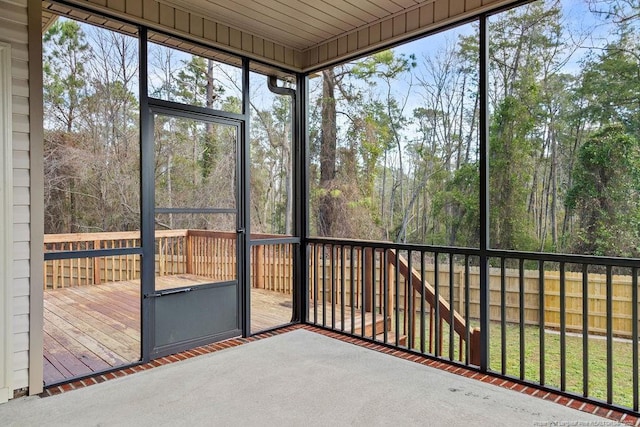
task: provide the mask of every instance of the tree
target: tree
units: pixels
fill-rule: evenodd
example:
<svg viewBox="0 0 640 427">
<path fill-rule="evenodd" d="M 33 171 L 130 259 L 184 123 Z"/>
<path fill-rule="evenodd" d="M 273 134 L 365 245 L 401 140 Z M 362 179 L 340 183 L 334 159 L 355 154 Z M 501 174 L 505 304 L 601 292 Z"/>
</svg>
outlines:
<svg viewBox="0 0 640 427">
<path fill-rule="evenodd" d="M 539 126 L 544 116 L 542 105 L 544 90 L 548 87 L 542 79 L 550 78 L 549 67 L 554 65 L 561 50 L 560 3 L 556 1 L 549 4 L 538 2 L 508 11 L 499 19 L 492 22 L 490 44 L 492 89 L 490 95 L 492 113 L 490 131 L 490 219 L 491 243 L 493 247 L 507 249 L 531 250 L 536 248 L 535 222 L 526 203 L 532 192 L 536 191 L 536 154 L 546 155 L 542 135 L 547 131 Z"/>
<path fill-rule="evenodd" d="M 606 44 L 599 55 L 588 58 L 581 75 L 581 86 L 578 93 L 585 99 L 586 104 L 583 109 L 583 114 L 595 125 L 605 125 L 609 123 L 622 123 L 628 131 L 640 138 L 640 43 L 637 34 L 628 26 L 624 27 L 617 39 Z"/>
<path fill-rule="evenodd" d="M 578 157 L 573 173 L 573 185 L 568 192 L 566 200 L 567 209 L 578 218 L 578 227 L 573 234 L 570 246 L 572 252 L 597 255 L 635 257 L 640 255 L 638 244 L 640 236 L 640 212 L 638 208 L 640 201 L 640 142 L 636 137 L 625 132 L 624 126 L 617 124 L 602 127 L 591 135 L 579 150 Z"/>
<path fill-rule="evenodd" d="M 85 65 L 91 57 L 91 50 L 86 40 L 86 35 L 77 22 L 68 20 L 58 20 L 48 29 L 43 38 L 46 47 L 44 55 L 43 67 L 44 81 L 44 101 L 47 108 L 60 127 L 68 133 L 75 129 L 77 114 L 83 99 L 87 75 L 87 71 Z"/>
<path fill-rule="evenodd" d="M 80 25 L 73 21 L 58 20 L 48 29 L 43 38 L 45 48 L 43 62 L 43 96 L 45 108 L 45 124 L 49 129 L 59 131 L 55 133 L 45 133 L 44 154 L 52 162 L 45 167 L 46 176 L 45 199 L 51 202 L 51 209 L 46 216 L 50 221 L 45 228 L 48 232 L 55 231 L 74 231 L 78 229 L 77 200 L 77 177 L 79 170 L 75 167 L 82 163 L 76 162 L 77 156 L 72 155 L 80 141 L 73 133 L 78 131 L 78 117 L 85 95 L 87 72 L 85 64 L 91 57 L 90 48 L 86 41 L 86 36 Z"/>
</svg>

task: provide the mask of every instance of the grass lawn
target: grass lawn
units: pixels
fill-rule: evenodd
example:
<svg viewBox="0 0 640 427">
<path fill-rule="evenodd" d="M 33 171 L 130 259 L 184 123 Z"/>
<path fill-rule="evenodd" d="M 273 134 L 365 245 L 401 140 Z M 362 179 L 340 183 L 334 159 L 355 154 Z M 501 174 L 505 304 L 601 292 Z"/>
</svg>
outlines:
<svg viewBox="0 0 640 427">
<path fill-rule="evenodd" d="M 632 344 L 630 340 L 614 339 L 613 346 L 613 403 L 627 407 L 633 407 L 633 361 Z M 590 336 L 588 343 L 588 396 L 605 401 L 607 397 L 607 342 L 604 337 Z M 582 395 L 583 391 L 583 341 L 581 335 L 566 335 L 566 390 Z M 525 326 L 524 331 L 525 350 L 524 365 L 524 380 L 540 383 L 540 329 L 536 326 Z M 560 366 L 560 333 L 553 331 L 544 331 L 545 347 L 544 361 L 545 377 L 545 385 L 560 388 L 561 371 Z M 520 378 L 520 333 L 518 325 L 506 324 L 506 362 L 504 371 L 508 376 Z M 502 358 L 501 323 L 492 323 L 490 333 L 490 370 L 503 373 Z M 445 322 L 442 334 L 443 343 L 441 353 L 447 359 L 449 355 L 449 327 Z M 454 344 L 454 360 L 460 360 L 457 335 Z M 414 349 L 420 349 L 419 333 L 415 340 Z M 427 352 L 428 351 L 428 322 L 425 336 Z"/>
</svg>

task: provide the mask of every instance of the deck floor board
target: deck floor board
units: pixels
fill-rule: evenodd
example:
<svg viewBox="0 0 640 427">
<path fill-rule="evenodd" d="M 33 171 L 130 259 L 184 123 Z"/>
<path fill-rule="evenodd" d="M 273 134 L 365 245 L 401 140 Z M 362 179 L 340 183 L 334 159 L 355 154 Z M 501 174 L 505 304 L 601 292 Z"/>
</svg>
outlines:
<svg viewBox="0 0 640 427">
<path fill-rule="evenodd" d="M 44 357 L 43 364 L 45 386 L 66 380 L 138 361 L 140 356 L 140 280 L 133 281 L 111 282 L 98 285 L 47 290 L 44 293 Z M 289 322 L 291 318 L 291 295 L 260 289 L 251 289 L 251 331 L 256 332 Z M 206 278 L 184 274 L 156 278 L 157 290 L 188 286 L 197 286 L 209 282 Z"/>
</svg>

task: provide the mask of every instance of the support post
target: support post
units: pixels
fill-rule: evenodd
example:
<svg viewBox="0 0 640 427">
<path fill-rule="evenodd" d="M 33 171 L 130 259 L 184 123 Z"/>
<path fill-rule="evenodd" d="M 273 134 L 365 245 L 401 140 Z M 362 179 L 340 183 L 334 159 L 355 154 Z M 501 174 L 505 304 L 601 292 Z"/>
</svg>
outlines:
<svg viewBox="0 0 640 427">
<path fill-rule="evenodd" d="M 488 81 L 489 77 L 488 70 L 489 47 L 488 34 L 488 14 L 482 14 L 479 19 L 479 93 L 480 101 L 479 110 L 480 114 L 479 127 L 479 151 L 480 199 L 480 294 L 479 302 L 480 306 L 480 359 L 478 365 L 483 372 L 489 369 L 489 335 L 490 271 L 488 252 L 490 248 L 489 234 L 490 224 L 490 216 L 489 165 L 489 154 L 490 150 L 489 143 L 488 94 Z"/>
</svg>

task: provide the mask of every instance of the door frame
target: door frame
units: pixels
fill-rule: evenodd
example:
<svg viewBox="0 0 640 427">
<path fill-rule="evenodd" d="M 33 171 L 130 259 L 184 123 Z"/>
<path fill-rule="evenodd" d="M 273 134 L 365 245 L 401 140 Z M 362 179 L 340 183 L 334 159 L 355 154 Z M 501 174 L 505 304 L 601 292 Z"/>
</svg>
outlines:
<svg viewBox="0 0 640 427">
<path fill-rule="evenodd" d="M 143 250 L 141 276 L 141 310 L 142 314 L 141 345 L 142 360 L 147 361 L 198 346 L 240 335 L 246 336 L 245 325 L 249 312 L 247 297 L 248 277 L 246 273 L 249 264 L 247 260 L 248 248 L 247 231 L 249 227 L 247 209 L 248 170 L 249 164 L 247 145 L 247 121 L 244 114 L 231 113 L 147 97 L 141 100 L 141 169 L 142 217 L 141 238 Z M 191 340 L 159 348 L 155 346 L 156 320 L 155 305 L 153 295 L 155 290 L 155 182 L 154 163 L 155 159 L 154 116 L 159 114 L 170 117 L 177 117 L 234 126 L 237 128 L 236 156 L 236 245 L 237 329 L 212 337 Z"/>
<path fill-rule="evenodd" d="M 250 69 L 250 58 L 241 57 L 242 65 L 242 113 L 225 112 L 154 99 L 149 96 L 148 37 L 149 29 L 145 26 L 139 26 L 139 75 L 140 149 L 140 162 L 141 250 L 142 255 L 141 278 L 141 343 L 140 348 L 141 362 L 151 361 L 152 347 L 153 321 L 151 309 L 151 301 L 142 297 L 143 293 L 151 290 L 147 278 L 156 276 L 154 262 L 144 260 L 154 260 L 154 244 L 154 191 L 155 175 L 152 167 L 154 154 L 153 137 L 153 127 L 150 106 L 164 106 L 206 115 L 213 114 L 219 117 L 241 122 L 241 137 L 237 147 L 241 162 L 241 177 L 238 181 L 238 209 L 245 232 L 238 234 L 237 247 L 242 248 L 243 254 L 249 254 L 250 218 L 250 195 L 249 191 L 250 173 L 249 161 L 250 145 L 249 136 L 250 116 L 250 97 L 249 93 Z M 243 337 L 248 337 L 250 333 L 250 261 L 245 257 L 239 257 L 237 261 L 240 301 L 240 325 Z"/>
</svg>

